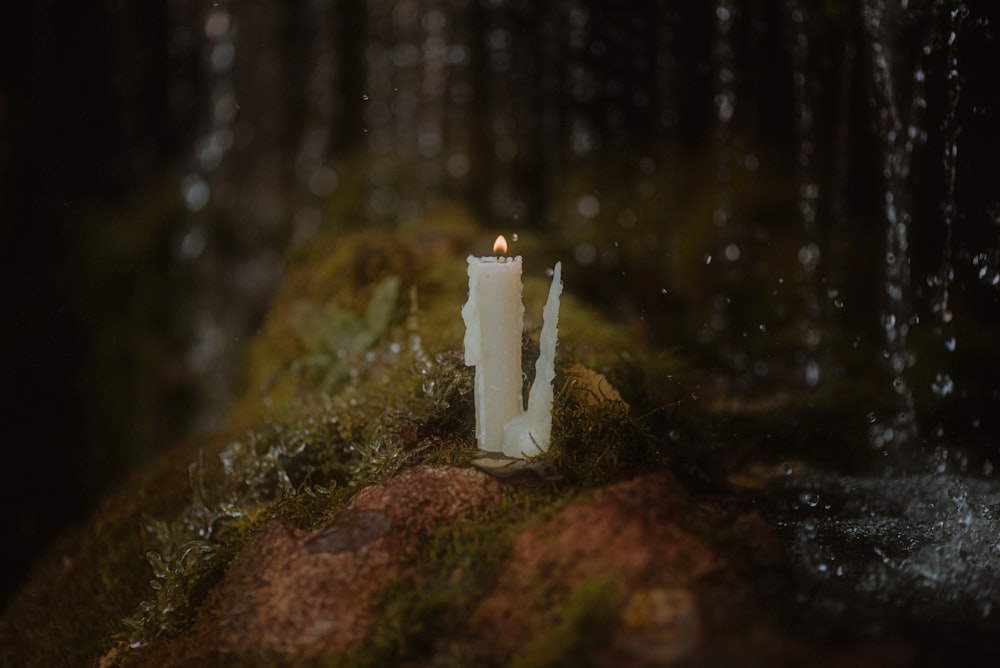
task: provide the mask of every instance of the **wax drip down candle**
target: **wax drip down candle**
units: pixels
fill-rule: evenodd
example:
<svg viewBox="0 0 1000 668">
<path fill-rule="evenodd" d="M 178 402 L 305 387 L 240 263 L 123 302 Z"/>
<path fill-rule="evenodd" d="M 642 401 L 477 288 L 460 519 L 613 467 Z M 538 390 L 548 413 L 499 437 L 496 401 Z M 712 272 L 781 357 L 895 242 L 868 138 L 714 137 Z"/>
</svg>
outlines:
<svg viewBox="0 0 1000 668">
<path fill-rule="evenodd" d="M 464 340 L 466 365 L 475 365 L 476 436 L 480 449 L 520 458 L 537 455 L 547 450 L 550 441 L 552 394 L 559 300 L 561 292 L 561 264 L 556 263 L 552 284 L 544 311 L 539 355 L 536 365 L 536 378 L 530 392 L 527 411 L 522 402 L 521 346 L 524 307 L 522 301 L 522 258 L 502 256 L 507 250 L 507 240 L 501 234 L 494 244 L 495 257 L 468 257 L 469 299 L 461 311 L 467 329 Z"/>
</svg>

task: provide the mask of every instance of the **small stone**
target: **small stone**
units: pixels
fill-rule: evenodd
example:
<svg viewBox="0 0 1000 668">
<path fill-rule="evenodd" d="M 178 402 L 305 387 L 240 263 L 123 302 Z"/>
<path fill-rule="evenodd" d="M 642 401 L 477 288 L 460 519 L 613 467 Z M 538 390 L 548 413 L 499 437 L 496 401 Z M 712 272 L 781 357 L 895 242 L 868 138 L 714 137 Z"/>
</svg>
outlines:
<svg viewBox="0 0 1000 668">
<path fill-rule="evenodd" d="M 478 469 L 486 473 L 499 479 L 509 479 L 529 470 L 528 463 L 525 459 L 508 457 L 500 453 L 495 453 L 483 452 L 472 459 L 471 464 Z"/>
<path fill-rule="evenodd" d="M 654 663 L 664 663 L 676 660 L 697 647 L 703 636 L 702 623 L 694 595 L 686 589 L 671 587 L 655 587 L 634 591 L 626 601 L 622 613 L 623 631 L 620 635 L 618 645 L 623 652 L 634 659 Z"/>
</svg>

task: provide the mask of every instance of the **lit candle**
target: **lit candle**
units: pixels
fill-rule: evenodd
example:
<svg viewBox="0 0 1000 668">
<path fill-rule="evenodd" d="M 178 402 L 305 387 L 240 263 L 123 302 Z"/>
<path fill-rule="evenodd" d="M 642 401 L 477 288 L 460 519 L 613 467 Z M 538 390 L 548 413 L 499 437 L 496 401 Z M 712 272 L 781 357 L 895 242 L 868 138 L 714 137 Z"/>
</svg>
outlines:
<svg viewBox="0 0 1000 668">
<path fill-rule="evenodd" d="M 466 364 L 475 366 L 476 437 L 481 449 L 514 457 L 534 456 L 547 450 L 550 441 L 552 393 L 559 299 L 561 288 L 560 263 L 556 266 L 548 301 L 543 314 L 544 320 L 535 382 L 530 392 L 528 410 L 524 409 L 522 397 L 521 348 L 523 318 L 521 256 L 511 258 L 500 255 L 495 257 L 468 257 L 469 299 L 462 310 L 466 331 L 464 343 Z M 505 238 L 501 234 L 494 243 L 494 252 L 503 254 L 508 250 Z"/>
</svg>

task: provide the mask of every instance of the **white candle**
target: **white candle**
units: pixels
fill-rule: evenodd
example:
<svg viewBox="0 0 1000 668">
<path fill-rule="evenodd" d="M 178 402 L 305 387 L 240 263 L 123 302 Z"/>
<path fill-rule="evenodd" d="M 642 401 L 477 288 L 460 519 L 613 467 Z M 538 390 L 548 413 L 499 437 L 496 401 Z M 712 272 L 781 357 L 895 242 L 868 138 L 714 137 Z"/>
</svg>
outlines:
<svg viewBox="0 0 1000 668">
<path fill-rule="evenodd" d="M 501 452 L 504 436 L 504 425 L 523 412 L 521 362 L 521 338 L 523 326 L 522 271 L 521 257 L 508 258 L 503 256 L 477 258 L 468 257 L 469 299 L 461 312 L 466 323 L 465 348 L 465 363 L 476 366 L 475 379 L 476 427 L 477 440 L 481 449 Z M 501 235 L 494 246 L 494 252 L 507 252 L 506 240 Z"/>
<path fill-rule="evenodd" d="M 461 311 L 466 325 L 465 360 L 467 365 L 475 365 L 476 436 L 480 449 L 516 457 L 533 456 L 548 449 L 551 424 L 552 387 L 559 297 L 561 290 L 560 265 L 556 265 L 553 283 L 545 309 L 539 359 L 536 365 L 536 381 L 530 393 L 528 411 L 524 410 L 522 397 L 521 344 L 523 313 L 521 274 L 521 257 L 509 258 L 503 256 L 477 258 L 468 257 L 469 299 Z M 507 252 L 506 240 L 500 235 L 494 246 L 494 252 Z"/>
</svg>

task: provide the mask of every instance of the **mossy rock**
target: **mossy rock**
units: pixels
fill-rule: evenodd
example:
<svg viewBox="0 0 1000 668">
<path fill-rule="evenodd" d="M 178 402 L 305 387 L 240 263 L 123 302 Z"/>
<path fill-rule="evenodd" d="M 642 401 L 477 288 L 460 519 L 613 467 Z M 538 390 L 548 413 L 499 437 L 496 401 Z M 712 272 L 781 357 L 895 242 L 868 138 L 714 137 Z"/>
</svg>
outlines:
<svg viewBox="0 0 1000 668">
<path fill-rule="evenodd" d="M 477 229 L 460 210 L 441 208 L 419 227 L 322 236 L 292 256 L 286 278 L 248 358 L 246 389 L 218 433 L 182 443 L 151 470 L 141 473 L 102 505 L 90 522 L 60 539 L 4 614 L 0 627 L 5 663 L 13 665 L 461 665 L 526 665 L 643 664 L 696 651 L 708 635 L 698 589 L 704 577 L 725 572 L 718 550 L 734 541 L 720 517 L 734 517 L 732 497 L 740 491 L 717 472 L 748 457 L 713 448 L 717 419 L 739 419 L 738 411 L 704 410 L 699 397 L 702 380 L 671 353 L 644 348 L 573 294 L 573 268 L 567 270 L 560 320 L 551 451 L 499 479 L 477 470 L 471 368 L 463 365 L 460 309 L 467 293 L 465 255 L 479 247 Z M 517 250 L 525 256 L 525 375 L 532 376 L 541 309 L 549 285 L 544 269 L 568 251 L 525 240 Z M 389 565 L 348 578 L 349 585 L 369 587 L 333 606 L 312 583 L 324 581 L 327 561 L 373 568 L 373 554 Z M 686 491 L 707 484 L 721 490 L 727 501 L 709 512 Z M 339 646 L 326 629 L 356 615 Z M 479 500 L 456 509 L 441 500 L 465 494 Z M 266 569 L 292 577 L 281 585 Z M 249 633 L 263 618 L 268 633 Z M 781 402 L 776 410 L 795 411 L 795 402 Z"/>
</svg>

